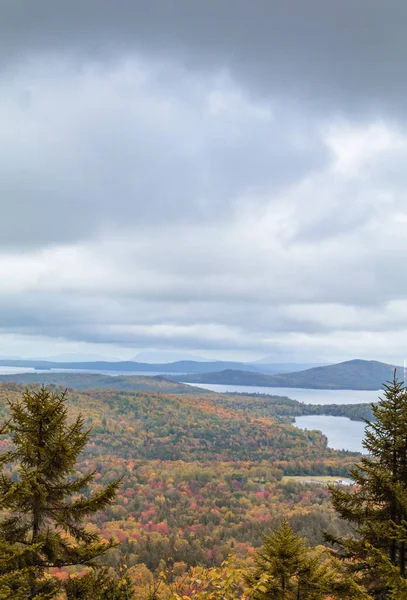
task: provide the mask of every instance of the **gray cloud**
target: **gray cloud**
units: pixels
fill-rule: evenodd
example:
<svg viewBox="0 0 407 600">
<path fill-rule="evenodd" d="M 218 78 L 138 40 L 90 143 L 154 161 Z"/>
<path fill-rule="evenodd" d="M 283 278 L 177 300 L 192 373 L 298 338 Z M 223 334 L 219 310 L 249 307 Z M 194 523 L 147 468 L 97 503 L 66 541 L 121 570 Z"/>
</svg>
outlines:
<svg viewBox="0 0 407 600">
<path fill-rule="evenodd" d="M 242 194 L 265 187 L 277 189 L 327 162 L 326 150 L 321 140 L 304 120 L 278 105 L 274 108 L 259 102 L 254 103 L 228 80 L 218 79 L 198 80 L 173 68 L 173 80 L 162 83 L 160 68 L 150 68 L 138 62 L 122 63 L 113 69 L 89 66 L 78 72 L 71 64 L 47 62 L 24 68 L 19 75 L 4 77 L 3 82 L 7 89 L 0 101 L 0 125 L 4 142 L 0 154 L 0 190 L 9 206 L 0 223 L 0 245 L 55 243 L 83 238 L 103 228 L 127 225 L 147 225 L 199 218 L 204 221 L 227 217 Z M 20 220 L 22 210 L 26 217 Z"/>
<path fill-rule="evenodd" d="M 68 52 L 80 62 L 90 57 L 105 61 L 133 53 L 176 62 L 191 70 L 214 71 L 227 68 L 237 80 L 255 93 L 276 95 L 319 110 L 342 110 L 366 114 L 370 111 L 404 112 L 406 85 L 402 72 L 406 57 L 405 25 L 407 20 L 407 6 L 403 0 L 384 3 L 379 0 L 328 2 L 321 0 L 289 0 L 282 2 L 271 0 L 225 0 L 221 2 L 191 2 L 187 0 L 157 0 L 153 2 L 138 0 L 92 0 L 57 3 L 46 0 L 37 0 L 35 4 L 26 0 L 9 0 L 3 4 L 0 31 L 0 50 L 5 66 L 12 61 L 43 53 Z"/>
<path fill-rule="evenodd" d="M 406 85 L 400 73 L 406 54 L 405 28 L 407 5 L 399 0 L 389 3 L 371 1 L 331 3 L 320 0 L 194 2 L 187 0 L 62 2 L 9 0 L 0 6 L 0 281 L 0 340 L 40 340 L 37 355 L 53 340 L 59 346 L 114 345 L 120 348 L 185 348 L 210 352 L 274 354 L 276 358 L 344 358 L 357 355 L 381 358 L 403 353 L 407 307 L 407 282 L 402 275 L 407 246 L 406 176 L 407 136 L 404 120 Z"/>
</svg>

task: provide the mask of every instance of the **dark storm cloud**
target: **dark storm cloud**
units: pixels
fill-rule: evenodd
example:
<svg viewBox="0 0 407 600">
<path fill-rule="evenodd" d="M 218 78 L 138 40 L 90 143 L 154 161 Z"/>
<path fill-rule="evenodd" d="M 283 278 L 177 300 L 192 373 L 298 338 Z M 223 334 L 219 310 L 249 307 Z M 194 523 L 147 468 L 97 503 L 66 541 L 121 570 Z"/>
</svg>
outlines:
<svg viewBox="0 0 407 600">
<path fill-rule="evenodd" d="M 68 51 L 81 60 L 85 57 L 113 60 L 119 56 L 135 52 L 182 64 L 191 69 L 213 70 L 228 69 L 237 80 L 252 89 L 254 93 L 278 95 L 323 110 L 404 112 L 407 83 L 402 71 L 407 57 L 407 4 L 402 0 L 357 0 L 328 1 L 324 0 L 253 0 L 208 0 L 115 0 L 73 0 L 69 2 L 54 2 L 50 0 L 6 0 L 2 4 L 0 26 L 0 50 L 3 64 L 40 53 L 51 54 Z"/>
</svg>

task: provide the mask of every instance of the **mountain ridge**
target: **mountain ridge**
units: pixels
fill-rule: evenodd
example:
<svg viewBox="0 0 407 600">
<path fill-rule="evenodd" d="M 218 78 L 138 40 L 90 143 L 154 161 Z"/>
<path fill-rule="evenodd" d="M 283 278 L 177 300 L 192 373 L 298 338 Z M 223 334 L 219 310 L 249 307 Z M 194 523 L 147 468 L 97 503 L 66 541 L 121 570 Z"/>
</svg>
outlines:
<svg viewBox="0 0 407 600">
<path fill-rule="evenodd" d="M 273 374 L 257 373 L 248 371 L 227 369 L 219 372 L 205 373 L 184 376 L 183 378 L 172 376 L 168 378 L 188 383 L 259 386 L 260 387 L 286 387 L 310 389 L 375 390 L 381 389 L 383 384 L 391 379 L 395 368 L 399 378 L 403 379 L 403 367 L 392 365 L 378 361 L 358 359 L 354 359 L 331 365 L 315 367 L 302 371 L 280 374 Z"/>
<path fill-rule="evenodd" d="M 95 361 L 72 361 L 68 362 L 54 361 L 39 359 L 0 359 L 0 366 L 11 367 L 32 368 L 38 370 L 46 370 L 105 371 L 145 373 L 194 373 L 214 372 L 228 369 L 264 373 L 280 373 L 294 371 L 302 369 L 304 365 L 300 363 L 293 363 L 261 364 L 263 365 L 230 361 L 195 361 L 189 360 L 177 361 L 170 363 L 153 363 L 130 361 L 105 361 L 101 360 Z"/>
</svg>

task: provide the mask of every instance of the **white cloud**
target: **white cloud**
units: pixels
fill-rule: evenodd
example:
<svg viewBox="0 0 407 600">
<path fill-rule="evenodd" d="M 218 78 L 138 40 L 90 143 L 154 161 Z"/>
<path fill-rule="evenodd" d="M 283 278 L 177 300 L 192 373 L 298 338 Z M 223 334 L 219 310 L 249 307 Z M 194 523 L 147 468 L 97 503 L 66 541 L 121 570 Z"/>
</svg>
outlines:
<svg viewBox="0 0 407 600">
<path fill-rule="evenodd" d="M 373 165 L 380 161 L 383 155 L 401 153 L 405 156 L 407 149 L 407 136 L 395 127 L 380 121 L 364 125 L 351 125 L 347 123 L 336 123 L 329 126 L 325 135 L 326 142 L 334 156 L 334 169 L 344 178 L 362 177 L 366 169 L 370 170 Z"/>
</svg>

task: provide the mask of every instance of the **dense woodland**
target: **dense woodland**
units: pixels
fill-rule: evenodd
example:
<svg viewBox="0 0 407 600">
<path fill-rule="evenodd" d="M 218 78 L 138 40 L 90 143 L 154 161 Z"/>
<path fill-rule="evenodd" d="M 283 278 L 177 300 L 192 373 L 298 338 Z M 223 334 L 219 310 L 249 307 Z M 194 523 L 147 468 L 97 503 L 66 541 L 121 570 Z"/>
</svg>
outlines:
<svg viewBox="0 0 407 600">
<path fill-rule="evenodd" d="M 82 479 L 94 471 L 85 498 L 101 497 L 115 481 L 115 502 L 109 500 L 98 509 L 83 513 L 83 524 L 87 532 L 113 545 L 103 560 L 120 584 L 126 575 L 124 593 L 141 599 L 212 598 L 326 598 L 334 580 L 338 586 L 335 598 L 368 598 L 359 572 L 349 579 L 324 548 L 340 544 L 351 532 L 349 520 L 342 511 L 348 491 L 307 482 L 306 476 L 328 476 L 333 480 L 350 474 L 357 481 L 354 465 L 360 461 L 358 453 L 338 452 L 327 448 L 325 437 L 318 432 L 304 432 L 281 421 L 277 401 L 271 402 L 276 414 L 270 417 L 269 402 L 257 397 L 209 395 L 192 396 L 106 390 L 70 391 L 64 399 L 71 420 L 80 418 L 88 441 L 80 449 L 71 475 Z M 305 570 L 310 575 L 315 566 L 321 585 L 318 596 L 312 579 L 301 579 L 298 573 L 289 575 L 293 594 L 298 594 L 298 585 L 313 595 L 276 595 L 279 582 L 263 574 L 265 566 L 279 560 L 278 556 L 265 559 L 265 533 L 276 536 L 267 551 L 273 553 L 278 545 L 291 547 L 295 556 L 309 557 Z M 10 407 L 19 403 L 25 389 L 16 384 L 3 384 L 0 389 L 0 417 L 6 422 L 10 416 Z M 79 560 L 70 566 L 60 561 L 52 572 L 59 580 L 71 583 L 71 578 L 87 572 Z M 21 480 L 21 464 L 17 461 L 3 460 L 3 477 L 11 488 Z M 3 453 L 12 452 L 14 445 L 6 430 L 1 446 Z M 87 597 L 84 592 L 69 591 L 68 585 L 64 598 Z M 103 598 L 115 598 L 119 588 L 114 586 Z M 399 535 L 404 521 L 399 517 L 393 535 Z M 59 398 L 59 388 L 48 388 L 45 392 Z M 299 482 L 289 477 L 302 475 L 306 482 Z M 25 394 L 38 394 L 38 386 Z M 43 598 L 32 594 L 20 598 Z M 373 407 L 375 419 L 379 409 Z"/>
<path fill-rule="evenodd" d="M 347 417 L 352 420 L 359 421 L 366 420 L 373 420 L 374 416 L 371 404 L 324 404 L 320 405 L 306 404 L 290 398 L 263 394 L 230 393 L 228 394 L 217 394 L 216 404 L 233 409 L 245 410 L 252 416 L 271 416 L 279 418 L 280 422 L 282 417 L 293 417 L 305 415 L 326 415 Z M 288 418 L 287 423 L 293 420 Z"/>
</svg>

